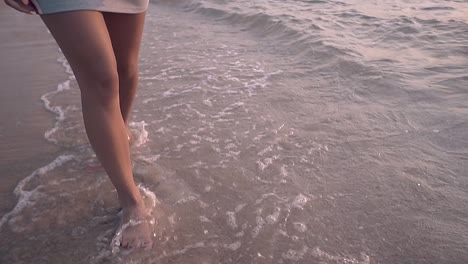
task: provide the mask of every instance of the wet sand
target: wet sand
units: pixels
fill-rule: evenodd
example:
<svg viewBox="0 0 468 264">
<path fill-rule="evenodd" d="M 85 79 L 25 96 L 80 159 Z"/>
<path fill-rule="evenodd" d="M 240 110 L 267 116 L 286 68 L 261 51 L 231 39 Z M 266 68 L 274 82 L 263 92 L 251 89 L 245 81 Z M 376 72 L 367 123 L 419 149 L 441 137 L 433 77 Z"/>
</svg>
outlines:
<svg viewBox="0 0 468 264">
<path fill-rule="evenodd" d="M 48 91 L 55 90 L 59 79 L 64 78 L 64 70 L 55 62 L 59 51 L 54 41 L 38 16 L 32 16 L 17 12 L 2 3 L 0 7 L 0 49 L 0 78 L 1 82 L 0 89 L 1 94 L 0 101 L 0 161 L 1 180 L 0 189 L 0 216 L 10 211 L 16 202 L 13 191 L 17 183 L 38 167 L 47 163 L 56 156 L 58 148 L 44 139 L 44 132 L 53 125 L 55 116 L 46 111 L 40 97 Z"/>
</svg>

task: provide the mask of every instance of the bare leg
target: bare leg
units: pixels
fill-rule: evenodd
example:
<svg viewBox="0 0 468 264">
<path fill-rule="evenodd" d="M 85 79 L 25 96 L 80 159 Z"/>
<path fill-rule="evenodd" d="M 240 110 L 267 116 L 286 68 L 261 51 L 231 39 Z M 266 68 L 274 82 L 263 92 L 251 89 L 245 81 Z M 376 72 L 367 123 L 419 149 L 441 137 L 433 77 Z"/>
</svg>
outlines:
<svg viewBox="0 0 468 264">
<path fill-rule="evenodd" d="M 65 55 L 74 72 L 80 87 L 84 122 L 88 138 L 97 156 L 111 180 L 117 191 L 125 216 L 136 218 L 143 218 L 145 210 L 139 191 L 134 182 L 132 171 L 126 127 L 120 111 L 119 98 L 119 82 L 116 61 L 108 31 L 102 13 L 94 11 L 74 11 L 41 16 Z M 122 233 L 122 246 L 133 248 L 150 246 L 151 241 L 149 224 L 139 224 Z"/>
<path fill-rule="evenodd" d="M 138 59 L 142 36 L 145 17 L 145 13 L 135 14 L 103 13 L 103 14 L 111 40 L 117 64 L 117 69 L 119 77 L 119 88 L 120 108 L 123 119 L 126 125 L 128 124 L 131 107 L 136 94 L 138 83 Z"/>
<path fill-rule="evenodd" d="M 137 14 L 103 13 L 114 51 L 117 63 L 117 69 L 119 77 L 119 90 L 120 108 L 123 119 L 128 131 L 128 139 L 131 140 L 131 134 L 128 128 L 131 109 L 136 93 L 138 84 L 138 59 L 145 17 L 145 12 Z"/>
<path fill-rule="evenodd" d="M 128 139 L 130 140 L 131 134 L 128 128 L 130 112 L 136 93 L 138 85 L 138 60 L 146 12 L 137 14 L 103 13 L 104 18 L 110 37 L 117 64 L 117 70 L 119 78 L 119 95 L 120 109 L 123 120 L 127 128 Z M 135 236 L 138 232 L 138 226 L 128 226 L 126 231 L 123 235 L 123 244 L 127 244 L 130 235 Z M 124 212 L 124 223 L 132 219 L 138 219 L 141 211 L 128 210 Z"/>
</svg>

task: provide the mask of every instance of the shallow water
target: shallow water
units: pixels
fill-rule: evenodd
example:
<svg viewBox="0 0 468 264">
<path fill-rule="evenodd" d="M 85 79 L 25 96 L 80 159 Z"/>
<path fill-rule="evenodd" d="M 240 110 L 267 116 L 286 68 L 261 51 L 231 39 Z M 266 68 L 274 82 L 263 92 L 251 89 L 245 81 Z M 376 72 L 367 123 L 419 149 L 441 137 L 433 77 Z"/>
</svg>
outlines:
<svg viewBox="0 0 468 264">
<path fill-rule="evenodd" d="M 466 3 L 452 1 L 373 1 L 369 3 L 354 1 L 159 1 L 149 7 L 141 56 L 139 93 L 135 105 L 132 124 L 134 172 L 138 183 L 156 196 L 154 249 L 146 253 L 112 252 L 110 244 L 119 222 L 115 193 L 88 146 L 81 119 L 78 88 L 66 61 L 60 56 L 65 75 L 58 87 L 41 98 L 46 108 L 56 116 L 56 124 L 45 133 L 45 138 L 63 150 L 59 157 L 28 175 L 16 188 L 18 204 L 0 219 L 2 263 L 358 263 L 466 263 L 468 259 L 468 168 L 467 100 L 468 36 Z M 153 203 L 150 192 L 146 202 Z"/>
</svg>

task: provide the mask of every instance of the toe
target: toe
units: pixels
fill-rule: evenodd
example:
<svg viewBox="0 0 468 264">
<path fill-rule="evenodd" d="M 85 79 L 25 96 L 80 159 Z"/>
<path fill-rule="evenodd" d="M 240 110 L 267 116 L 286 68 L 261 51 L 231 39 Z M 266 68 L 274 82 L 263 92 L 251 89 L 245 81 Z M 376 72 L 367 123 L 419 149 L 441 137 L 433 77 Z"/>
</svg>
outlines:
<svg viewBox="0 0 468 264">
<path fill-rule="evenodd" d="M 148 250 L 152 248 L 152 242 L 150 241 L 145 241 L 142 246 L 142 247 L 144 250 Z"/>
<path fill-rule="evenodd" d="M 121 243 L 121 247 L 125 249 L 128 249 L 128 245 L 127 241 L 122 241 Z"/>
<path fill-rule="evenodd" d="M 140 239 L 138 239 L 134 241 L 134 248 L 139 248 L 137 249 L 141 248 L 141 244 L 142 244 Z"/>
<path fill-rule="evenodd" d="M 133 240 L 129 238 L 124 238 L 126 239 L 122 239 L 122 248 L 127 249 L 132 249 L 133 247 L 134 242 Z"/>
</svg>

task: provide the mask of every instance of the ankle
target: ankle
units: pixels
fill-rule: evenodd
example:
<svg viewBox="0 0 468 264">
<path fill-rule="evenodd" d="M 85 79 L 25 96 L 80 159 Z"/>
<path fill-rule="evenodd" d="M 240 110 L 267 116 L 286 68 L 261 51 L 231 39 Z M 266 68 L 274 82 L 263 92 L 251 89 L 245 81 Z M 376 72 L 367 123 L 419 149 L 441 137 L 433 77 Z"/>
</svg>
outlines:
<svg viewBox="0 0 468 264">
<path fill-rule="evenodd" d="M 120 203 L 122 207 L 135 207 L 143 205 L 143 200 L 139 192 L 137 191 L 133 193 L 123 193 L 121 192 L 118 194 Z"/>
</svg>

